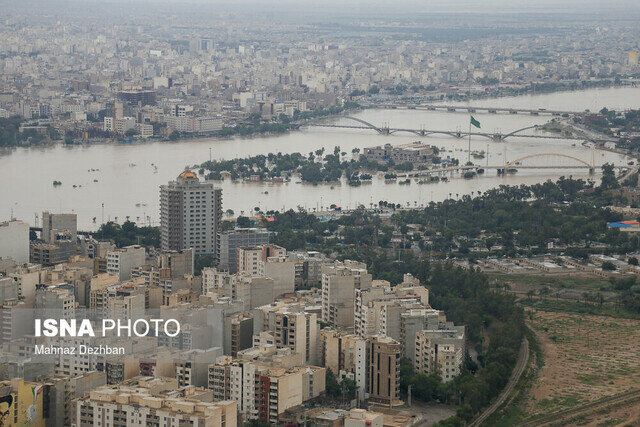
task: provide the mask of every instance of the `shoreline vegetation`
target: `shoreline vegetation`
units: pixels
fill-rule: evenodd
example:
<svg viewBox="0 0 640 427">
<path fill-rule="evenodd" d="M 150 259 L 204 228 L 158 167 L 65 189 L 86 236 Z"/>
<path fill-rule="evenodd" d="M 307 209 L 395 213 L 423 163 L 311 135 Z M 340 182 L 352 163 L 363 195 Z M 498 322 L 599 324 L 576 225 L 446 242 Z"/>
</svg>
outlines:
<svg viewBox="0 0 640 427">
<path fill-rule="evenodd" d="M 212 138 L 225 139 L 237 136 L 248 137 L 259 135 L 277 135 L 296 130 L 307 120 L 318 118 L 332 118 L 346 111 L 358 110 L 376 107 L 364 106 L 353 100 L 364 94 L 356 91 L 350 95 L 350 99 L 341 106 L 302 112 L 296 111 L 292 118 L 282 114 L 270 122 L 262 122 L 259 115 L 250 115 L 246 120 L 233 126 L 227 126 L 218 131 L 202 134 L 187 134 L 174 131 L 166 137 L 153 136 L 147 139 L 135 139 L 135 134 L 116 137 L 103 137 L 98 140 L 76 143 L 77 134 L 62 135 L 49 123 L 44 132 L 33 129 L 19 132 L 20 125 L 36 122 L 39 118 L 23 119 L 18 116 L 0 119 L 0 148 L 43 146 L 49 146 L 61 143 L 68 145 L 97 145 L 112 142 L 121 143 L 134 141 L 138 144 L 149 142 L 178 142 Z M 595 81 L 584 81 L 535 83 L 523 88 L 498 88 L 496 92 L 468 93 L 461 95 L 453 95 L 446 98 L 428 97 L 431 101 L 459 101 L 485 99 L 498 99 L 507 97 L 578 91 L 596 88 L 622 88 L 635 86 L 623 85 L 621 80 L 617 77 Z M 400 95 L 398 101 L 415 99 L 409 95 L 404 97 Z M 386 92 L 397 95 L 404 92 L 393 89 Z M 163 126 L 159 123 L 154 123 L 154 129 Z M 485 82 L 477 84 L 494 84 L 498 82 Z"/>
<path fill-rule="evenodd" d="M 207 161 L 198 166 L 198 172 L 208 180 L 223 180 L 228 177 L 232 180 L 262 181 L 285 182 L 297 176 L 302 182 L 316 184 L 323 182 L 330 183 L 339 183 L 343 176 L 347 178 L 349 185 L 356 186 L 371 181 L 374 173 L 384 173 L 385 180 L 396 180 L 399 174 L 415 170 L 428 170 L 428 164 L 414 164 L 410 162 L 396 163 L 390 160 L 384 164 L 368 159 L 360 154 L 360 148 L 354 148 L 351 153 L 353 158 L 347 160 L 348 153 L 341 151 L 340 146 L 335 146 L 333 152 L 327 154 L 323 148 L 305 155 L 298 152 L 289 154 L 274 153 L 230 160 Z M 438 147 L 432 146 L 434 152 L 433 165 L 440 162 Z"/>
</svg>

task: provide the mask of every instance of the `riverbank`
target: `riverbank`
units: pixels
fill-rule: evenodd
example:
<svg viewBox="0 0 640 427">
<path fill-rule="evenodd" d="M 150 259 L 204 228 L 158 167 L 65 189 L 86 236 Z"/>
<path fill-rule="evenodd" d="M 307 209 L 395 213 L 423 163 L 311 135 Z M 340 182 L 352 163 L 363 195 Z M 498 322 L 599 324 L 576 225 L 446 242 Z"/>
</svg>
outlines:
<svg viewBox="0 0 640 427">
<path fill-rule="evenodd" d="M 128 215 L 135 223 L 157 225 L 159 220 L 158 188 L 176 177 L 186 166 L 193 167 L 209 159 L 220 160 L 240 159 L 273 153 L 309 153 L 324 148 L 331 152 L 336 145 L 350 158 L 353 150 L 376 146 L 409 144 L 416 141 L 416 136 L 407 134 L 382 135 L 367 130 L 322 128 L 310 127 L 282 134 L 220 139 L 196 138 L 187 141 L 149 141 L 138 144 L 100 144 L 89 146 L 20 147 L 4 151 L 0 156 L 0 179 L 12 184 L 3 187 L 3 198 L 8 201 L 0 207 L 0 218 L 17 217 L 36 225 L 34 214 L 40 216 L 43 211 L 77 213 L 80 230 L 94 229 L 92 218 L 97 217 L 97 223 L 117 218 L 122 222 Z M 476 194 L 504 185 L 531 185 L 571 175 L 585 179 L 598 179 L 599 173 L 590 176 L 586 170 L 546 169 L 521 169 L 514 175 L 499 176 L 491 170 L 471 179 L 463 179 L 460 174 L 442 174 L 449 179 L 418 186 L 414 179 L 410 185 L 400 185 L 403 173 L 397 173 L 398 179 L 390 182 L 374 173 L 371 181 L 358 186 L 350 185 L 344 175 L 339 184 L 305 184 L 296 178 L 288 182 L 215 181 L 223 192 L 223 207 L 248 216 L 258 206 L 262 211 L 304 208 L 310 211 L 333 204 L 347 209 L 384 200 L 403 206 L 418 206 L 446 199 L 455 195 Z M 501 165 L 506 159 L 516 159 L 542 152 L 563 154 L 591 162 L 591 149 L 571 141 L 514 137 L 508 143 L 482 138 L 471 138 L 471 152 L 485 152 L 485 159 L 473 161 L 479 165 Z M 388 123 L 398 127 L 409 128 L 432 125 L 451 130 L 468 127 L 468 114 L 429 111 L 365 109 L 351 114 L 372 124 Z M 621 109 L 635 107 L 640 89 L 585 91 L 571 95 L 541 95 L 534 102 L 542 104 L 567 104 L 568 110 L 582 110 L 584 105 L 614 98 Z M 479 117 L 483 130 L 503 133 L 533 125 L 543 125 L 549 119 L 541 116 L 484 114 Z M 442 135 L 433 135 L 421 139 L 424 143 L 438 147 L 441 156 L 467 160 L 468 140 Z M 595 160 L 598 165 L 606 163 L 627 164 L 628 160 L 616 153 L 597 151 Z M 573 164 L 570 160 L 533 158 L 528 164 Z M 31 176 L 29 180 L 15 179 L 26 172 Z M 508 100 L 509 105 L 523 102 L 522 98 Z M 63 183 L 55 187 L 51 186 L 54 180 Z"/>
</svg>

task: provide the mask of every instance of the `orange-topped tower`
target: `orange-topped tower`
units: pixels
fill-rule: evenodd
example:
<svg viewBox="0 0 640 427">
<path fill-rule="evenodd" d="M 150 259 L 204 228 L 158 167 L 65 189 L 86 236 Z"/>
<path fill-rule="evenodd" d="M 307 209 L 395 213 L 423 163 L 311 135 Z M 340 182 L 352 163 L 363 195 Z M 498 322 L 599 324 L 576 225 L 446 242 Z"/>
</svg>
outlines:
<svg viewBox="0 0 640 427">
<path fill-rule="evenodd" d="M 179 174 L 176 180 L 160 187 L 161 231 L 161 250 L 182 250 L 192 248 L 194 253 L 200 255 L 213 255 L 217 258 L 218 248 L 218 234 L 220 222 L 222 215 L 222 190 L 209 183 L 200 181 L 196 173 L 187 168 Z"/>
<path fill-rule="evenodd" d="M 186 168 L 178 177 L 178 179 L 184 180 L 189 179 L 193 179 L 198 180 L 198 179 L 197 175 L 188 168 Z"/>
</svg>

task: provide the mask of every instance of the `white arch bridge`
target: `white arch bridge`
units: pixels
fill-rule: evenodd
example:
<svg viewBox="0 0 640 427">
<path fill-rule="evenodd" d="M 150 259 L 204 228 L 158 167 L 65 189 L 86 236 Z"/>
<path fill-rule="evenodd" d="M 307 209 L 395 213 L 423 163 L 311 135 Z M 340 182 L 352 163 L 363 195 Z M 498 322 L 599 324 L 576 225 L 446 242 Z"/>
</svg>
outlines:
<svg viewBox="0 0 640 427">
<path fill-rule="evenodd" d="M 410 133 L 418 136 L 441 135 L 445 135 L 457 138 L 462 138 L 470 136 L 479 136 L 496 141 L 503 141 L 509 137 L 516 136 L 526 138 L 534 138 L 589 141 L 595 143 L 613 141 L 609 139 L 594 139 L 587 137 L 570 137 L 554 135 L 539 135 L 523 134 L 524 131 L 539 128 L 539 125 L 528 126 L 506 133 L 474 131 L 465 131 L 459 130 L 455 131 L 445 130 L 421 129 L 399 128 L 393 128 L 386 126 L 377 126 L 364 120 L 350 116 L 339 116 L 340 118 L 355 121 L 361 125 L 317 123 L 313 122 L 305 124 L 307 126 L 318 127 L 339 128 L 373 130 L 382 135 L 390 135 L 398 133 Z"/>
<path fill-rule="evenodd" d="M 503 174 L 514 170 L 523 169 L 587 169 L 589 173 L 594 173 L 595 170 L 602 167 L 595 164 L 593 160 L 590 162 L 577 157 L 562 153 L 554 153 L 545 152 L 531 154 L 507 161 L 501 165 L 464 165 L 440 167 L 427 170 L 420 170 L 409 172 L 405 175 L 408 177 L 428 176 L 434 174 L 439 174 L 447 172 L 455 172 L 478 171 L 488 169 L 492 169 L 497 170 L 498 174 Z M 538 158 L 544 158 L 567 159 L 571 161 L 570 164 L 526 164 L 528 159 L 536 159 Z M 622 170 L 631 168 L 631 166 L 625 165 L 613 165 L 614 169 Z"/>
</svg>

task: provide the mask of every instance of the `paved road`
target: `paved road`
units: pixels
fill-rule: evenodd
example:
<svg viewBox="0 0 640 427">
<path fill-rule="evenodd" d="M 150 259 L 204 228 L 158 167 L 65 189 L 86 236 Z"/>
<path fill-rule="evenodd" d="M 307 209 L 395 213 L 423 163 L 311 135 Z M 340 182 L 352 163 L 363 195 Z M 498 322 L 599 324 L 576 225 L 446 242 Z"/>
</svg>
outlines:
<svg viewBox="0 0 640 427">
<path fill-rule="evenodd" d="M 509 380 L 505 387 L 494 403 L 469 424 L 469 427 L 475 427 L 479 426 L 503 404 L 518 382 L 527 364 L 529 357 L 529 344 L 527 338 L 525 337 L 522 342 L 517 363 L 513 370 Z"/>
</svg>

